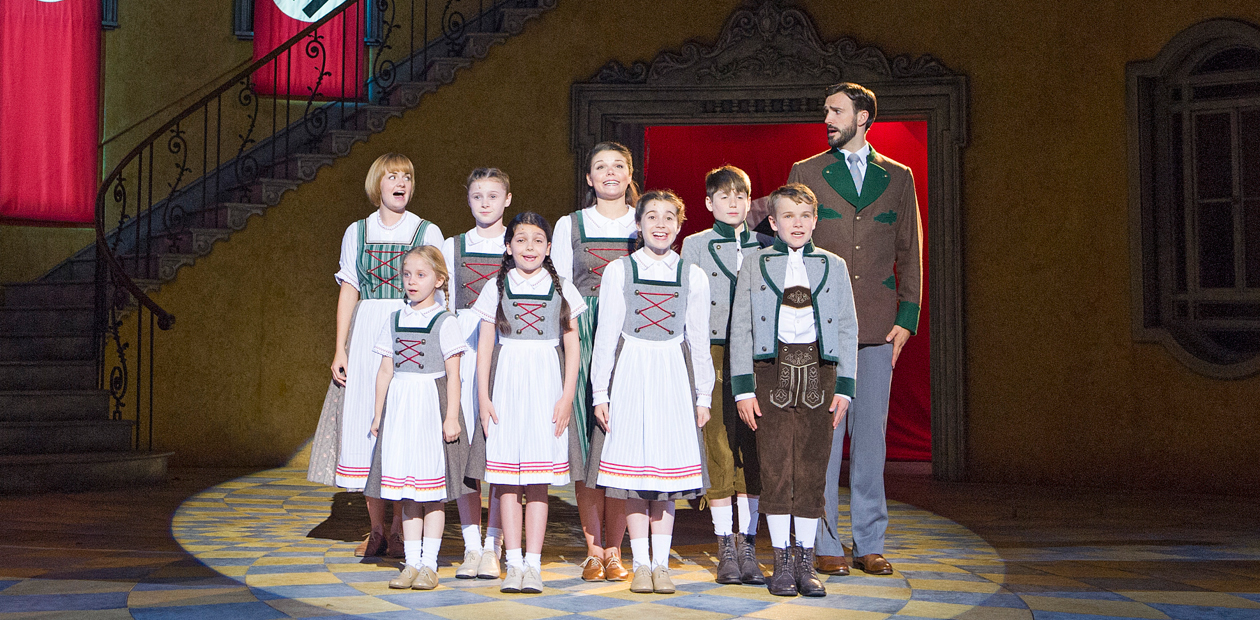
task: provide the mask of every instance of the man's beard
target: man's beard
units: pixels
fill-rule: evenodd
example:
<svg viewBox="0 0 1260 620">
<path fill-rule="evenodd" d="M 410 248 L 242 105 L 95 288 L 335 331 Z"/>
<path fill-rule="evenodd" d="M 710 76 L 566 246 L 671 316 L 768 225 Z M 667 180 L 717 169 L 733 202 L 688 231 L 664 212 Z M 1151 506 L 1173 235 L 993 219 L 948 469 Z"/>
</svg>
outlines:
<svg viewBox="0 0 1260 620">
<path fill-rule="evenodd" d="M 857 132 L 856 118 L 848 127 L 839 127 L 837 133 L 828 133 L 828 142 L 831 147 L 836 148 L 840 148 L 853 139 Z"/>
</svg>

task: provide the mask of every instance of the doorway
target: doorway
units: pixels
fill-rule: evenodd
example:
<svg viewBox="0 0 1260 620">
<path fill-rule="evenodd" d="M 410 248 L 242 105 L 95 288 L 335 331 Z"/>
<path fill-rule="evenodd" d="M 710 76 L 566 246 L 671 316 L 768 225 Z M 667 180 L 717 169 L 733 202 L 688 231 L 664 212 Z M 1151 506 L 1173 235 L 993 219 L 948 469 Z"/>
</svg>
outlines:
<svg viewBox="0 0 1260 620">
<path fill-rule="evenodd" d="M 645 127 L 643 138 L 643 189 L 673 189 L 688 207 L 679 239 L 712 226 L 713 217 L 704 206 L 704 176 L 709 170 L 729 163 L 749 174 L 753 198 L 764 197 L 785 182 L 793 163 L 829 149 L 821 122 L 799 123 L 720 125 L 661 125 Z M 887 435 L 887 458 L 891 461 L 931 461 L 930 305 L 927 286 L 923 288 L 919 332 L 908 341 L 899 358 L 891 389 Z M 877 121 L 868 132 L 868 141 L 883 155 L 909 166 L 914 174 L 919 211 L 923 229 L 923 281 L 928 283 L 928 122 L 919 120 Z"/>
</svg>

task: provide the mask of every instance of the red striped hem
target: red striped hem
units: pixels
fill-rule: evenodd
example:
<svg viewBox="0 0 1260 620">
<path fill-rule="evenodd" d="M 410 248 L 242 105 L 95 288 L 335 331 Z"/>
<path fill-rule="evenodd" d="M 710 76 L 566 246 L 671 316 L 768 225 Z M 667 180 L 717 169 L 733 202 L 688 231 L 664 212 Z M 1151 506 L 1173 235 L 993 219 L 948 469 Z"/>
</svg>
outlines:
<svg viewBox="0 0 1260 620">
<path fill-rule="evenodd" d="M 382 477 L 381 484 L 382 488 L 392 488 L 396 489 L 407 488 L 412 488 L 422 490 L 431 490 L 445 488 L 446 484 L 445 478 L 423 479 L 416 479 L 412 477 L 402 478 L 386 477 Z"/>
<path fill-rule="evenodd" d="M 700 464 L 678 468 L 661 468 L 650 466 L 632 466 L 615 464 L 601 461 L 599 469 L 599 473 L 622 477 L 654 478 L 661 479 L 682 479 L 701 475 L 702 469 Z"/>
</svg>

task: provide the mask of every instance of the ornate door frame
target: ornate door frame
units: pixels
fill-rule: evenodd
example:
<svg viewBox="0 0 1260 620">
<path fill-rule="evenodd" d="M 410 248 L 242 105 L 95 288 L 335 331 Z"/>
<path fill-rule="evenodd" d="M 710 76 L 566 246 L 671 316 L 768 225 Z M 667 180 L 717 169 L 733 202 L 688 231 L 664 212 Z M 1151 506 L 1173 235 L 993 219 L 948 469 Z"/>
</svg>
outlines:
<svg viewBox="0 0 1260 620">
<path fill-rule="evenodd" d="M 756 7 L 737 9 L 727 20 L 716 44 L 709 46 L 691 40 L 675 52 L 661 52 L 651 64 L 637 62 L 628 68 L 613 60 L 588 82 L 576 83 L 571 88 L 572 124 L 571 145 L 576 156 L 576 188 L 585 185 L 584 155 L 599 141 L 616 140 L 643 154 L 643 128 L 657 125 L 746 124 L 821 121 L 825 86 L 842 81 L 858 82 L 877 92 L 879 120 L 923 120 L 928 126 L 929 276 L 933 475 L 940 480 L 961 481 L 967 478 L 966 354 L 961 237 L 961 152 L 967 141 L 968 96 L 967 77 L 952 71 L 930 56 L 890 58 L 876 47 L 863 46 L 848 38 L 823 43 L 809 15 L 778 0 L 764 0 Z"/>
</svg>

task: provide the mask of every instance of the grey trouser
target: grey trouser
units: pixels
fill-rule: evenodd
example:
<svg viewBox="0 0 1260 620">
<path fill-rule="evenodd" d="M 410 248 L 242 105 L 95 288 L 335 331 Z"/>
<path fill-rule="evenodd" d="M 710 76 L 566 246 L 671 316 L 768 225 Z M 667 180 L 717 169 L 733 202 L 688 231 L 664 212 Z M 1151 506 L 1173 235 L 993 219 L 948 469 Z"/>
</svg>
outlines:
<svg viewBox="0 0 1260 620">
<path fill-rule="evenodd" d="M 855 556 L 883 554 L 888 516 L 884 485 L 884 472 L 889 395 L 892 373 L 893 344 L 863 347 L 859 349 L 856 377 L 856 394 L 846 417 L 846 432 L 850 439 L 850 516 Z M 824 500 L 825 516 L 820 521 L 815 551 L 818 555 L 833 556 L 843 555 L 842 538 L 838 525 L 840 472 L 842 464 L 845 433 L 835 432 L 828 465 Z"/>
</svg>

